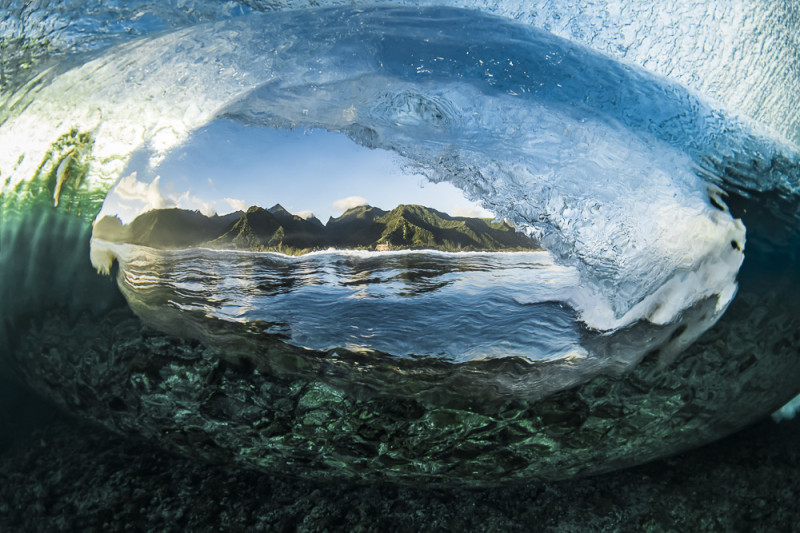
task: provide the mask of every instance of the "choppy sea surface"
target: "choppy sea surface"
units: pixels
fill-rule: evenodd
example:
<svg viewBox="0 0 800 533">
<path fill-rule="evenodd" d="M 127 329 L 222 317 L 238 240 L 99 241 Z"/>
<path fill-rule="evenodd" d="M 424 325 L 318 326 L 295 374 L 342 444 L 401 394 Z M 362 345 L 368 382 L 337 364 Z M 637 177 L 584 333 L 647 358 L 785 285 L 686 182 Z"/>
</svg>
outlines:
<svg viewBox="0 0 800 533">
<path fill-rule="evenodd" d="M 317 350 L 378 351 L 400 356 L 416 355 L 443 358 L 454 362 L 497 357 L 518 357 L 535 361 L 586 355 L 578 343 L 579 331 L 573 311 L 558 299 L 576 285 L 576 271 L 555 264 L 548 252 L 472 252 L 450 253 L 427 250 L 415 251 L 367 252 L 332 250 L 292 257 L 277 253 L 195 249 L 168 251 L 130 245 L 113 245 L 121 258 L 118 279 L 124 293 L 148 320 L 156 324 L 165 307 L 185 312 L 186 320 L 220 319 L 228 322 L 261 322 L 263 331 L 295 346 Z"/>
</svg>

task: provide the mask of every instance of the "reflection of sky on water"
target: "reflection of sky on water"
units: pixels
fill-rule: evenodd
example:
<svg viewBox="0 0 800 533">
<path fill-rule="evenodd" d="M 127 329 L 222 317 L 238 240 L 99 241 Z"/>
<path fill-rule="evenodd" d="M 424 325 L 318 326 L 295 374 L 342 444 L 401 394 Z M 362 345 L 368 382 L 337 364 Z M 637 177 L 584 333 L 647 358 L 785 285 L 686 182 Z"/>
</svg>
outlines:
<svg viewBox="0 0 800 533">
<path fill-rule="evenodd" d="M 96 246 L 111 246 L 120 258 L 121 287 L 132 306 L 149 323 L 170 331 L 175 326 L 181 331 L 204 331 L 211 323 L 207 319 L 251 324 L 265 332 L 275 334 L 291 345 L 318 350 L 346 348 L 352 350 L 374 350 L 400 356 L 415 355 L 443 357 L 458 360 L 516 356 L 534 360 L 550 360 L 586 352 L 580 345 L 580 327 L 572 310 L 555 302 L 567 300 L 576 280 L 568 268 L 555 265 L 547 252 L 486 253 L 394 252 L 363 252 L 329 251 L 299 256 L 285 256 L 280 254 L 196 249 L 161 251 L 143 247 L 96 242 Z M 563 283 L 539 283 L 542 278 L 561 279 Z M 170 309 L 182 311 L 176 316 Z"/>
<path fill-rule="evenodd" d="M 350 207 L 364 203 L 388 210 L 402 203 L 420 204 L 459 216 L 493 216 L 478 205 L 466 200 L 458 189 L 447 183 L 433 184 L 420 175 L 403 170 L 400 157 L 386 150 L 368 149 L 356 144 L 343 134 L 317 130 L 280 130 L 242 125 L 228 120 L 217 120 L 195 132 L 188 142 L 172 151 L 156 168 L 149 168 L 145 155 L 134 156 L 127 174 L 137 173 L 123 180 L 106 202 L 103 214 L 118 215 L 126 222 L 142 212 L 153 208 L 178 207 L 222 214 L 256 205 L 267 207 L 279 203 L 291 212 L 303 216 L 313 213 L 324 223 L 331 216 L 337 216 Z"/>
</svg>

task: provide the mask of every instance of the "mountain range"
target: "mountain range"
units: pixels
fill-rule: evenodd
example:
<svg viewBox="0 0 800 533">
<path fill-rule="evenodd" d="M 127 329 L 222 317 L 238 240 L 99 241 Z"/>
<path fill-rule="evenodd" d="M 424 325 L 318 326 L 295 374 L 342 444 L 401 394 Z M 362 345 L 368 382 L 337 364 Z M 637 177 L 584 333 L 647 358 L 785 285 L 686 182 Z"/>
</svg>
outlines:
<svg viewBox="0 0 800 533">
<path fill-rule="evenodd" d="M 223 216 L 207 216 L 198 212 L 175 208 L 151 210 L 142 214 L 125 226 L 117 217 L 103 217 L 94 227 L 93 237 L 112 242 L 121 242 L 163 249 L 198 247 L 278 252 L 295 255 L 328 248 L 376 250 L 403 249 L 433 249 L 447 251 L 525 251 L 542 249 L 535 240 L 518 231 L 505 221 L 494 222 L 490 219 L 451 216 L 421 205 L 400 205 L 389 211 L 366 205 L 353 208 L 336 218 L 331 217 L 325 225 L 315 217 L 306 219 L 289 213 L 280 203 L 268 209 L 252 205 L 246 212 L 239 211 Z"/>
</svg>

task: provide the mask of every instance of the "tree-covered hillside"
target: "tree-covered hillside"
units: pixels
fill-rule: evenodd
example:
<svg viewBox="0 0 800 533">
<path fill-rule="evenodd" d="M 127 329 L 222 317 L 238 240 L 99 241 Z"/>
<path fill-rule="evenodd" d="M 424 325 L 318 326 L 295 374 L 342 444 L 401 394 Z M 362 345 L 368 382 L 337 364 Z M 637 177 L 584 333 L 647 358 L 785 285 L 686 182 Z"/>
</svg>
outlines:
<svg viewBox="0 0 800 533">
<path fill-rule="evenodd" d="M 489 219 L 456 217 L 419 205 L 401 205 L 389 211 L 369 206 L 354 207 L 337 218 L 330 218 L 325 226 L 316 218 L 305 219 L 290 213 L 278 204 L 269 209 L 253 206 L 243 213 L 209 217 L 197 212 L 178 209 L 162 209 L 146 212 L 125 226 L 118 219 L 106 217 L 95 225 L 94 237 L 115 242 L 123 242 L 165 249 L 183 248 L 200 246 L 213 248 L 279 252 L 295 255 L 328 248 L 376 250 L 397 249 L 433 249 L 447 251 L 519 251 L 540 249 L 537 242 L 504 221 L 494 222 Z"/>
</svg>

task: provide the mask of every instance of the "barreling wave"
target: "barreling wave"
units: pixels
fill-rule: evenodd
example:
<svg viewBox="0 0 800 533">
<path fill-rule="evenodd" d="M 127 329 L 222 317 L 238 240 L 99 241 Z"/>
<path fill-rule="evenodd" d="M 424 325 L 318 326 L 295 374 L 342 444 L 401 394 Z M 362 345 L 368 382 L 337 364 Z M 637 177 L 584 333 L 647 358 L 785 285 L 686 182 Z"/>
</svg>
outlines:
<svg viewBox="0 0 800 533">
<path fill-rule="evenodd" d="M 580 290 L 567 301 L 589 329 L 612 332 L 642 321 L 662 326 L 676 321 L 686 309 L 710 298 L 716 301 L 713 321 L 723 313 L 736 291 L 736 275 L 744 257 L 745 227 L 725 206 L 723 194 L 769 190 L 785 197 L 797 193 L 796 151 L 784 140 L 671 81 L 614 60 L 546 32 L 473 11 L 452 8 L 344 7 L 243 16 L 130 40 L 54 78 L 31 95 L 24 92 L 10 98 L 9 115 L 0 131 L 6 196 L 37 174 L 37 165 L 67 129 L 92 133 L 92 159 L 82 186 L 100 199 L 120 176 L 133 152 L 146 155 L 154 165 L 198 128 L 219 117 L 271 128 L 318 128 L 345 133 L 359 145 L 395 151 L 413 169 L 435 182 L 449 181 L 467 196 L 538 239 L 560 264 L 576 270 Z M 70 174 L 56 171 L 53 199 L 57 204 Z"/>
<path fill-rule="evenodd" d="M 800 270 L 797 266 L 800 115 L 799 11 L 793 2 L 667 3 L 628 1 L 522 3 L 502 0 L 315 1 L 330 7 L 286 11 L 304 2 L 276 0 L 101 3 L 71 0 L 64 2 L 7 2 L 0 10 L 0 349 L 4 367 L 66 409 L 113 429 L 189 455 L 329 481 L 339 475 L 378 481 L 498 483 L 594 474 L 672 454 L 723 436 L 774 410 L 797 393 L 800 370 Z M 540 240 L 549 252 L 522 255 L 331 251 L 303 257 L 190 249 L 165 251 L 91 241 L 92 224 L 114 184 L 140 164 L 157 167 L 218 118 L 266 128 L 316 128 L 345 135 L 363 147 L 388 150 L 430 180 L 451 182 L 469 198 Z M 90 262 L 116 277 L 96 275 Z"/>
</svg>

